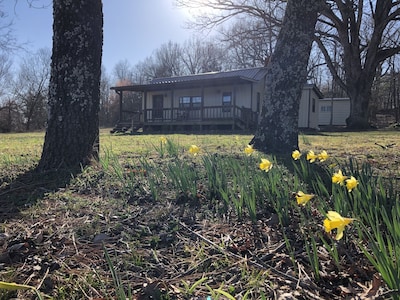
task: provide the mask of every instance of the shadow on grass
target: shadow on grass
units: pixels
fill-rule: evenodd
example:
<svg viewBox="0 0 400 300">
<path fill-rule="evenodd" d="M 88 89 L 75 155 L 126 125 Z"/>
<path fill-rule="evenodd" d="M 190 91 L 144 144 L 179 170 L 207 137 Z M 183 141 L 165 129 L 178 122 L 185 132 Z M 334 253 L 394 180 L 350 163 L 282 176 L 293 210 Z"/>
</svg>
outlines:
<svg viewBox="0 0 400 300">
<path fill-rule="evenodd" d="M 20 174 L 14 179 L 0 188 L 0 223 L 10 219 L 14 219 L 19 217 L 21 211 L 35 204 L 42 199 L 47 194 L 66 186 L 78 171 L 64 170 L 60 170 L 48 172 L 39 172 L 35 169 L 32 169 Z"/>
</svg>

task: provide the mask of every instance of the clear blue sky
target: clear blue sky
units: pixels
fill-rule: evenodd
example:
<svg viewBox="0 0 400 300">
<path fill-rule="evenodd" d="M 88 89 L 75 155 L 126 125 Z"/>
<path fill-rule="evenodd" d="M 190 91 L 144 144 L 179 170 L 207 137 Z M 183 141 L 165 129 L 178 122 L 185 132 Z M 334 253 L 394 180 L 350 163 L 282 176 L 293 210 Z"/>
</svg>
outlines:
<svg viewBox="0 0 400 300">
<path fill-rule="evenodd" d="M 119 61 L 127 59 L 133 65 L 147 57 L 162 44 L 171 40 L 180 43 L 190 38 L 193 32 L 185 28 L 185 22 L 189 16 L 185 11 L 174 7 L 173 0 L 103 0 L 104 28 L 103 59 L 103 64 L 109 74 Z M 3 0 L 1 8 L 13 22 L 13 28 L 14 34 L 20 43 L 27 43 L 24 47 L 33 52 L 40 48 L 46 47 L 51 48 L 52 42 L 52 13 L 51 0 L 34 0 L 33 3 L 38 7 L 48 6 L 40 9 L 29 7 L 28 0 Z M 17 56 L 14 61 L 18 60 Z"/>
</svg>

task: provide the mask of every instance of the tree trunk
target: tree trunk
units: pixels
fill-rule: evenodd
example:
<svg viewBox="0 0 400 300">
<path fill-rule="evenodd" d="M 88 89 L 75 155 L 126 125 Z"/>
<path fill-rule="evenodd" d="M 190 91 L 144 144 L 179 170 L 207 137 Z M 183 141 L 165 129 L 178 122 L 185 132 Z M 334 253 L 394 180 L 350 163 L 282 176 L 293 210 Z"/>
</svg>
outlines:
<svg viewBox="0 0 400 300">
<path fill-rule="evenodd" d="M 41 171 L 63 168 L 74 168 L 87 164 L 94 158 L 98 158 L 99 142 L 99 123 L 98 118 L 99 108 L 101 64 L 103 33 L 102 31 L 103 23 L 102 4 L 100 0 L 53 0 L 53 49 L 51 67 L 51 75 L 49 89 L 49 114 L 47 128 L 42 156 L 37 169 Z"/>
<path fill-rule="evenodd" d="M 347 89 L 348 95 L 350 99 L 350 114 L 346 121 L 347 128 L 352 129 L 360 130 L 365 129 L 370 129 L 371 127 L 369 120 L 369 104 L 371 97 L 371 93 L 373 82 L 373 76 L 362 76 L 365 71 L 361 71 L 361 76 L 356 84 L 349 84 Z M 368 77 L 370 78 L 363 78 Z"/>
<path fill-rule="evenodd" d="M 298 120 L 300 99 L 303 86 L 306 82 L 307 71 L 307 67 L 312 44 L 317 16 L 319 10 L 324 1 L 318 0 L 289 0 L 287 6 L 284 18 L 275 49 L 267 68 L 265 95 L 257 131 L 252 141 L 254 144 L 254 148 L 266 153 L 283 154 L 289 153 L 298 148 Z"/>
</svg>

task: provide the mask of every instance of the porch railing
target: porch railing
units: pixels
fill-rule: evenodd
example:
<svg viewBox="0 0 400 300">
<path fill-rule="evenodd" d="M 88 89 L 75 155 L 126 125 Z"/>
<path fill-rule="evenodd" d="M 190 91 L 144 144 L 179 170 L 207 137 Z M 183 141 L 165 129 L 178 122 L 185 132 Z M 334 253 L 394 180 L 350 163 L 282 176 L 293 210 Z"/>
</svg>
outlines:
<svg viewBox="0 0 400 300">
<path fill-rule="evenodd" d="M 201 108 L 175 108 L 153 109 L 147 109 L 143 111 L 144 121 L 145 123 L 164 122 L 181 122 L 200 121 L 237 120 L 242 121 L 246 123 L 257 122 L 257 114 L 248 108 L 233 106 L 208 106 Z"/>
</svg>

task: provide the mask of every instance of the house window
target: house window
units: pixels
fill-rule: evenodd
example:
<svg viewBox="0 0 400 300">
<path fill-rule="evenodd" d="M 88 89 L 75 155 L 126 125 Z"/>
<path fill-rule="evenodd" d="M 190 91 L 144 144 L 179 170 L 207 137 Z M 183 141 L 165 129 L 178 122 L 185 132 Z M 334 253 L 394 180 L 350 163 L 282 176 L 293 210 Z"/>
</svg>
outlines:
<svg viewBox="0 0 400 300">
<path fill-rule="evenodd" d="M 315 111 L 316 101 L 314 97 L 312 100 L 312 112 L 315 113 Z"/>
<path fill-rule="evenodd" d="M 231 111 L 232 99 L 232 93 L 230 92 L 224 92 L 222 95 L 222 107 L 223 105 L 222 111 L 225 112 L 229 112 Z"/>
<path fill-rule="evenodd" d="M 202 101 L 202 97 L 198 96 L 194 96 L 192 97 L 188 96 L 184 96 L 179 98 L 179 107 L 182 108 L 200 108 L 201 106 Z"/>
<path fill-rule="evenodd" d="M 191 98 L 186 96 L 184 97 L 180 97 L 179 102 L 179 107 L 182 108 L 188 108 L 190 107 L 191 99 Z"/>
<path fill-rule="evenodd" d="M 195 96 L 197 97 L 192 97 L 191 99 L 193 109 L 194 108 L 200 108 L 201 106 L 202 98 L 199 96 Z"/>
<path fill-rule="evenodd" d="M 332 110 L 332 106 L 330 105 L 323 105 L 322 107 L 321 105 L 320 111 L 323 112 L 331 112 Z"/>
</svg>

